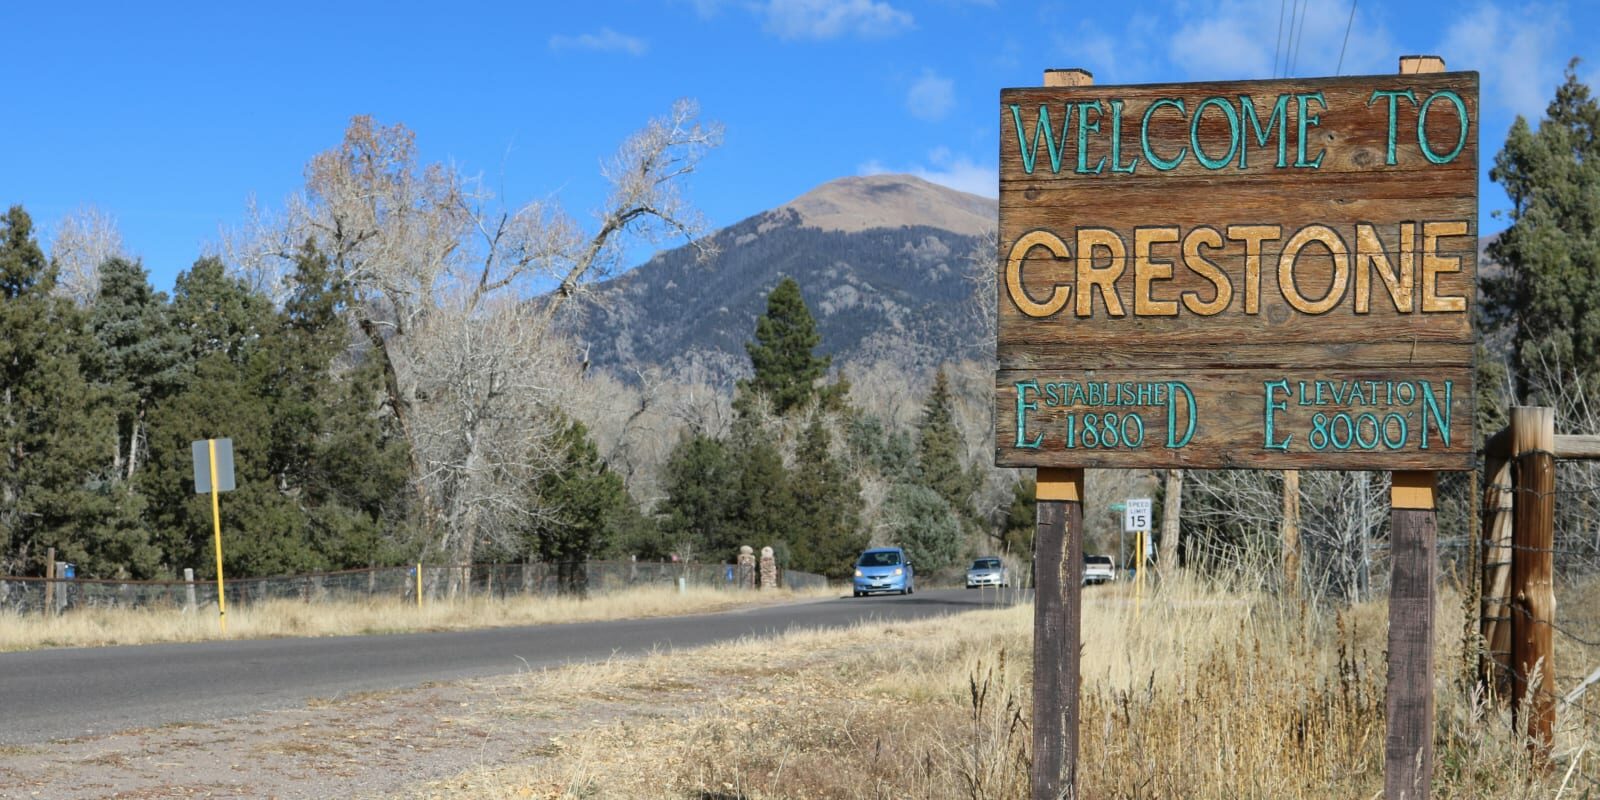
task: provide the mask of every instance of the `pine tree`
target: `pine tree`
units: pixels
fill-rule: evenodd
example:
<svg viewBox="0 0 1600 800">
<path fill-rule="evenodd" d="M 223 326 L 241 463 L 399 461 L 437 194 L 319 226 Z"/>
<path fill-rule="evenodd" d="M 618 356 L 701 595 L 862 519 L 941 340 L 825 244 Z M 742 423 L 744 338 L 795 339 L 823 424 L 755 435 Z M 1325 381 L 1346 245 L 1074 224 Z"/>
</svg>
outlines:
<svg viewBox="0 0 1600 800">
<path fill-rule="evenodd" d="M 1512 203 L 1511 224 L 1488 249 L 1488 256 L 1506 267 L 1501 275 L 1484 281 L 1484 313 L 1490 327 L 1510 331 L 1513 372 L 1519 399 L 1533 401 L 1534 377 L 1550 367 L 1580 374 L 1590 391 L 1600 388 L 1600 106 L 1577 78 L 1574 59 L 1536 131 L 1518 116 L 1489 176 L 1503 185 Z"/>
<path fill-rule="evenodd" d="M 662 480 L 665 496 L 658 510 L 662 535 L 677 552 L 690 551 L 687 555 L 702 553 L 722 554 L 731 548 L 736 552 L 739 537 L 732 529 L 731 508 L 736 471 L 727 448 L 720 440 L 700 433 L 681 438 L 663 466 Z"/>
<path fill-rule="evenodd" d="M 1002 535 L 1005 549 L 1024 561 L 1031 561 L 1032 557 L 1033 540 L 1037 529 L 1036 504 L 1036 481 L 1032 478 L 1025 478 L 1013 484 L 1012 498 L 1008 508 Z"/>
<path fill-rule="evenodd" d="M 623 507 L 632 504 L 620 476 L 608 470 L 584 424 L 570 419 L 563 428 L 558 445 L 561 456 L 560 467 L 543 476 L 538 486 L 537 501 L 550 510 L 552 518 L 541 522 L 530 531 L 529 551 L 542 561 L 566 563 L 584 561 L 594 552 L 604 549 L 627 514 Z M 577 588 L 564 581 L 564 588 Z"/>
<path fill-rule="evenodd" d="M 936 374 L 935 383 L 924 406 L 918 425 L 916 456 L 919 483 L 933 490 L 965 521 L 972 516 L 971 497 L 978 487 L 977 473 L 964 470 L 961 463 L 961 454 L 964 449 L 961 433 L 955 422 L 954 400 L 946 374 L 942 368 Z"/>
<path fill-rule="evenodd" d="M 384 532 L 401 524 L 407 509 L 408 443 L 381 415 L 382 381 L 381 366 L 363 352 L 352 364 L 345 359 L 351 335 L 340 313 L 349 301 L 349 292 L 324 255 L 308 242 L 297 256 L 291 290 L 272 332 L 263 338 L 265 369 L 261 389 L 272 408 L 272 438 L 266 461 L 277 485 L 300 494 L 300 507 L 310 527 L 310 539 L 321 561 L 334 568 L 369 566 L 402 555 Z"/>
<path fill-rule="evenodd" d="M 789 568 L 796 543 L 803 535 L 790 474 L 783 462 L 782 454 L 766 432 L 751 421 L 742 420 L 736 424 L 729 443 L 733 485 L 728 500 L 729 538 L 722 541 L 707 555 L 707 560 L 732 560 L 740 545 L 773 546 L 780 556 L 779 563 Z"/>
<path fill-rule="evenodd" d="M 806 429 L 797 452 L 791 485 L 796 511 L 793 539 L 791 544 L 792 568 L 842 579 L 850 576 L 852 559 L 867 543 L 867 536 L 860 526 L 861 506 L 860 484 L 830 452 L 832 435 L 820 419 L 814 418 Z"/>
<path fill-rule="evenodd" d="M 194 440 L 225 437 L 233 440 L 236 486 L 222 501 L 225 571 L 238 575 L 270 575 L 369 565 L 395 560 L 400 554 L 383 535 L 406 513 L 402 498 L 408 461 L 403 438 L 385 428 L 380 413 L 381 377 L 369 359 L 342 363 L 349 337 L 337 311 L 346 296 L 321 255 L 309 246 L 298 255 L 291 291 L 280 314 L 264 296 L 224 272 L 218 262 L 204 258 L 178 279 L 171 312 L 181 345 L 184 385 L 155 408 L 150 417 L 150 464 L 136 479 L 141 491 L 151 500 L 151 525 L 160 532 L 169 573 L 191 566 L 204 576 L 212 573 L 209 499 L 193 494 L 189 445 Z"/>
<path fill-rule="evenodd" d="M 820 393 L 816 384 L 825 374 L 832 359 L 828 356 L 816 356 L 813 352 L 821 340 L 815 322 L 802 296 L 799 284 L 792 278 L 785 277 L 768 295 L 766 313 L 758 319 L 753 341 L 745 344 L 754 370 L 754 378 L 740 383 L 740 409 L 747 409 L 754 396 L 764 397 L 771 405 L 773 412 L 781 416 L 821 398 L 830 401 L 843 395 L 836 388 Z"/>
<path fill-rule="evenodd" d="M 952 565 L 959 556 L 963 536 L 960 522 L 950 505 L 935 491 L 925 486 L 900 484 L 892 488 L 884 511 L 888 519 L 891 540 L 906 549 L 919 574 L 927 574 Z"/>
<path fill-rule="evenodd" d="M 166 313 L 166 297 L 151 287 L 146 270 L 138 263 L 114 256 L 98 268 L 100 281 L 89 321 L 97 344 L 88 377 L 112 396 L 117 411 L 115 464 L 120 479 L 130 478 L 141 464 L 145 450 L 145 418 L 151 407 L 181 386 L 182 378 L 178 368 L 181 356 Z"/>
<path fill-rule="evenodd" d="M 84 378 L 85 362 L 95 348 L 83 315 L 69 299 L 54 296 L 55 272 L 33 238 L 31 218 L 18 206 L 6 213 L 0 232 L 0 529 L 4 532 L 6 572 L 42 571 L 46 547 L 57 547 L 57 559 L 78 563 L 84 576 L 148 576 L 156 556 L 136 523 L 137 505 L 115 483 L 108 457 L 114 446 L 115 419 L 108 395 Z"/>
<path fill-rule="evenodd" d="M 907 432 L 899 428 L 889 429 L 880 418 L 870 414 L 857 413 L 851 415 L 846 432 L 848 448 L 854 463 L 876 472 L 892 483 L 915 482 L 917 475 L 917 461 L 915 444 Z"/>
</svg>

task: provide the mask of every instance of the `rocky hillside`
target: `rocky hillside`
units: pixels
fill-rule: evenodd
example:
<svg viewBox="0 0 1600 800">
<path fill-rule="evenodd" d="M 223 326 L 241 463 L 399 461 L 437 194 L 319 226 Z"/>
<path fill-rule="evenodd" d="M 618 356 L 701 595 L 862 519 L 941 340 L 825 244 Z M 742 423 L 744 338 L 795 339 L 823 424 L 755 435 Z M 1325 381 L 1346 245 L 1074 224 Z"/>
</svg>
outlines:
<svg viewBox="0 0 1600 800">
<path fill-rule="evenodd" d="M 565 327 L 586 346 L 589 365 L 627 377 L 648 366 L 679 367 L 695 361 L 744 365 L 744 349 L 771 288 L 787 275 L 798 280 L 823 336 L 821 351 L 833 354 L 835 364 L 890 362 L 903 369 L 922 370 L 946 361 L 991 353 L 973 297 L 975 273 L 988 277 L 986 234 L 996 224 L 996 201 L 948 189 L 904 174 L 847 178 L 827 183 L 778 208 L 761 213 L 710 235 L 716 253 L 705 259 L 689 245 L 659 254 L 647 262 L 594 288 L 565 315 Z"/>
</svg>

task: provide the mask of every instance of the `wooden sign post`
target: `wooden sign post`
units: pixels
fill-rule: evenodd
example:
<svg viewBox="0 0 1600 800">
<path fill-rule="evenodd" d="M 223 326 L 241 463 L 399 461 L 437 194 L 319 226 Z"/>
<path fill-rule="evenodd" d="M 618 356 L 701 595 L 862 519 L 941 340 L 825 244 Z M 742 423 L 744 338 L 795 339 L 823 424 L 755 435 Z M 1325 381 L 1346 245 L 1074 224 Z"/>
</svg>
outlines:
<svg viewBox="0 0 1600 800">
<path fill-rule="evenodd" d="M 1446 72 L 1436 57 L 1403 58 L 1401 75 L 1100 87 L 1082 70 L 1049 70 L 1044 86 L 1003 90 L 1000 95 L 1000 197 L 995 424 L 997 466 L 1039 469 L 1033 797 L 1075 796 L 1083 469 L 1090 468 L 1384 469 L 1395 472 L 1395 571 L 1387 757 L 1391 798 L 1425 795 L 1431 763 L 1431 651 L 1435 527 L 1431 494 L 1436 472 L 1474 468 L 1473 310 L 1477 283 L 1478 75 Z"/>
</svg>

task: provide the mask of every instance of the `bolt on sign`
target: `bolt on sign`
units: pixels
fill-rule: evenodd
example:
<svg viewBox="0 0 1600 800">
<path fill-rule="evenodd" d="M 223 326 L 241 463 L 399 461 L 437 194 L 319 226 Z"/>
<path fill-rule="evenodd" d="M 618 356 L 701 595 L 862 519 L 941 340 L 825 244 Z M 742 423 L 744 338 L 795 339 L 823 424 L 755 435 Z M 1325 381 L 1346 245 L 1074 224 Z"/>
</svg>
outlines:
<svg viewBox="0 0 1600 800">
<path fill-rule="evenodd" d="M 996 435 L 998 465 L 1008 467 L 1139 467 L 1469 470 L 1474 443 L 1473 328 L 1477 263 L 1478 74 L 1450 73 L 1217 83 L 1008 89 L 1001 92 Z"/>
</svg>

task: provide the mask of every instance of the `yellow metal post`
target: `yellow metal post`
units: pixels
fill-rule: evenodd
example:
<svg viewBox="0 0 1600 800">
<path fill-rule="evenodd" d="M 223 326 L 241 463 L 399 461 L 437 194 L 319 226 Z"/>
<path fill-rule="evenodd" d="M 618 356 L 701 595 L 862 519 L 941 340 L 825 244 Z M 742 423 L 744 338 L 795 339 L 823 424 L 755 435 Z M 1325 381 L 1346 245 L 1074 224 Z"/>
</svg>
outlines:
<svg viewBox="0 0 1600 800">
<path fill-rule="evenodd" d="M 1145 575 L 1146 557 L 1146 540 L 1147 532 L 1141 530 L 1136 533 L 1135 597 L 1135 612 L 1136 620 L 1140 616 Z"/>
<path fill-rule="evenodd" d="M 423 587 L 422 570 L 422 566 L 419 561 L 416 565 L 415 575 L 416 587 L 416 605 L 420 610 L 423 604 L 422 593 Z"/>
<path fill-rule="evenodd" d="M 222 550 L 220 527 L 219 498 L 215 439 L 207 439 L 208 458 L 214 533 L 214 544 L 218 593 L 219 617 L 219 628 L 222 633 L 226 635 L 226 618 Z"/>
</svg>

